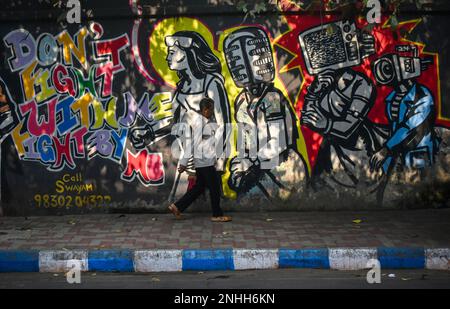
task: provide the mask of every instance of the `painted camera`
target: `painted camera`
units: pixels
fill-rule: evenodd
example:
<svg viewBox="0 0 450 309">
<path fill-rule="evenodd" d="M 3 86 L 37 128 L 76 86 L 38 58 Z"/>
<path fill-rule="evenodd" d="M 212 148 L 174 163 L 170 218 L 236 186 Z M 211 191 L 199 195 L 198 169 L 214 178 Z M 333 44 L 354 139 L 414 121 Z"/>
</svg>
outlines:
<svg viewBox="0 0 450 309">
<path fill-rule="evenodd" d="M 399 83 L 403 81 L 413 79 L 419 77 L 424 70 L 433 62 L 432 59 L 422 59 L 418 57 L 417 48 L 413 46 L 397 46 L 397 52 L 413 52 L 413 56 L 402 56 L 398 54 L 388 54 L 378 59 L 373 63 L 372 68 L 376 81 L 382 85 L 386 85 L 394 83 Z"/>
</svg>

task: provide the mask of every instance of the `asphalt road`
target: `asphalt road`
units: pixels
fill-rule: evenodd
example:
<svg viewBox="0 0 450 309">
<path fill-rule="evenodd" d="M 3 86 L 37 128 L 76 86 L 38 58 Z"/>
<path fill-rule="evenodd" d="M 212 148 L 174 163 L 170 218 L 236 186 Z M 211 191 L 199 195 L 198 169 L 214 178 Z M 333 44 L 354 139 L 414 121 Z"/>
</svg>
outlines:
<svg viewBox="0 0 450 309">
<path fill-rule="evenodd" d="M 342 271 L 303 269 L 279 269 L 272 270 L 221 272 L 191 272 L 169 273 L 81 273 L 81 284 L 71 284 L 67 283 L 65 274 L 39 273 L 0 273 L 0 289 L 19 288 L 37 288 L 41 289 L 54 288 L 63 289 L 86 288 L 111 288 L 178 289 L 203 289 L 207 288 L 218 289 L 224 289 L 228 288 L 239 289 L 253 288 L 258 289 L 271 289 L 332 288 L 371 289 L 377 288 L 386 289 L 400 288 L 407 289 L 424 288 L 422 289 L 450 288 L 450 271 L 409 270 L 382 270 L 381 284 L 367 284 L 365 271 Z"/>
</svg>

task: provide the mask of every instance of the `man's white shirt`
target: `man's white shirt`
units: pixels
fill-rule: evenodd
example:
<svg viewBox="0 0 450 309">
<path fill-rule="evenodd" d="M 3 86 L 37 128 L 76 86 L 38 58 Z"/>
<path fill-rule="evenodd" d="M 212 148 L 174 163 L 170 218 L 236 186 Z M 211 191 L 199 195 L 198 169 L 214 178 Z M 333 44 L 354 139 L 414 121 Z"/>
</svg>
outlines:
<svg viewBox="0 0 450 309">
<path fill-rule="evenodd" d="M 198 113 L 194 111 L 188 111 L 187 120 L 187 124 L 191 127 L 186 129 L 188 129 L 185 141 L 186 145 L 184 148 L 184 153 L 180 161 L 180 164 L 186 166 L 189 160 L 193 155 L 194 167 L 198 168 L 216 165 L 217 158 L 216 151 L 216 140 L 215 133 L 217 126 L 213 119 L 209 120 Z"/>
</svg>

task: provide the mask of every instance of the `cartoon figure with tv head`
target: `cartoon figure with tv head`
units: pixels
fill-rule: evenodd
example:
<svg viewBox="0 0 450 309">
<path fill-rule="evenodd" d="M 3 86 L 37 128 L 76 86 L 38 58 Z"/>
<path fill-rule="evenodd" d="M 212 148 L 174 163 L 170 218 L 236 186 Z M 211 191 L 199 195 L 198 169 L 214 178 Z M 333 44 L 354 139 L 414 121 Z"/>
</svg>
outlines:
<svg viewBox="0 0 450 309">
<path fill-rule="evenodd" d="M 224 51 L 228 67 L 236 86 L 243 89 L 235 100 L 235 118 L 239 129 L 238 145 L 239 155 L 231 160 L 231 176 L 229 182 L 230 187 L 239 194 L 246 193 L 256 187 L 269 199 L 279 194 L 281 189 L 291 192 L 290 182 L 286 179 L 286 173 L 293 173 L 294 169 L 300 170 L 305 176 L 307 172 L 303 159 L 297 150 L 296 143 L 300 133 L 296 121 L 296 116 L 289 102 L 282 92 L 274 86 L 275 70 L 275 65 L 269 38 L 265 31 L 258 27 L 245 27 L 234 31 L 227 36 L 224 41 Z M 242 147 L 240 141 L 244 143 Z"/>
<path fill-rule="evenodd" d="M 347 187 L 356 188 L 360 182 L 363 173 L 355 168 L 357 164 L 352 158 L 354 153 L 366 152 L 369 158 L 379 146 L 384 134 L 382 130 L 369 121 L 367 116 L 375 102 L 376 94 L 376 89 L 370 79 L 362 73 L 355 71 L 352 67 L 361 65 L 363 59 L 375 53 L 374 37 L 359 30 L 353 22 L 343 21 L 333 23 L 312 28 L 300 34 L 299 40 L 308 73 L 314 77 L 313 82 L 308 86 L 301 117 L 301 123 L 316 132 L 320 133 L 324 138 L 319 150 L 316 164 L 312 172 L 311 185 L 315 191 L 321 184 L 331 187 L 320 176 L 324 173 L 332 174 L 333 170 L 337 168 L 332 161 L 333 153 L 338 159 L 338 164 L 343 168 L 345 177 L 341 179 L 330 177 L 334 181 Z"/>
<path fill-rule="evenodd" d="M 439 146 L 439 141 L 434 130 L 435 114 L 435 105 L 432 93 L 425 86 L 418 83 L 416 79 L 433 63 L 433 59 L 419 59 L 417 46 L 402 45 L 397 47 L 397 53 L 385 55 L 374 62 L 372 68 L 377 83 L 393 87 L 393 90 L 386 99 L 386 113 L 390 127 L 389 137 L 380 149 L 370 159 L 371 168 L 375 170 L 382 170 L 385 177 L 383 186 L 380 187 L 379 194 L 381 198 L 389 177 L 399 158 L 402 164 L 408 168 L 421 169 L 434 163 L 434 158 Z M 404 53 L 413 53 L 413 56 L 404 56 Z"/>
</svg>

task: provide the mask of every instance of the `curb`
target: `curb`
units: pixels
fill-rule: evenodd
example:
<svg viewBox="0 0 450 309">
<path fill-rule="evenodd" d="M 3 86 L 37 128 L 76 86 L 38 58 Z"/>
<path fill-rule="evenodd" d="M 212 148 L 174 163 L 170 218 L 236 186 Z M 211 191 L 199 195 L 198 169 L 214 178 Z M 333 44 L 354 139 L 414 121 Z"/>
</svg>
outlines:
<svg viewBox="0 0 450 309">
<path fill-rule="evenodd" d="M 386 248 L 339 248 L 305 249 L 296 250 L 290 249 L 218 249 L 204 250 L 200 249 L 170 250 L 98 250 L 94 251 L 82 250 L 42 250 L 8 251 L 0 250 L 0 272 L 65 272 L 72 269 L 74 259 L 81 268 L 81 271 L 112 272 L 164 272 L 187 271 L 238 270 L 245 270 L 291 268 L 305 268 L 347 270 L 359 270 L 372 268 L 372 259 L 378 260 L 382 269 L 415 269 L 450 270 L 450 248 L 425 249 L 421 248 Z"/>
</svg>

